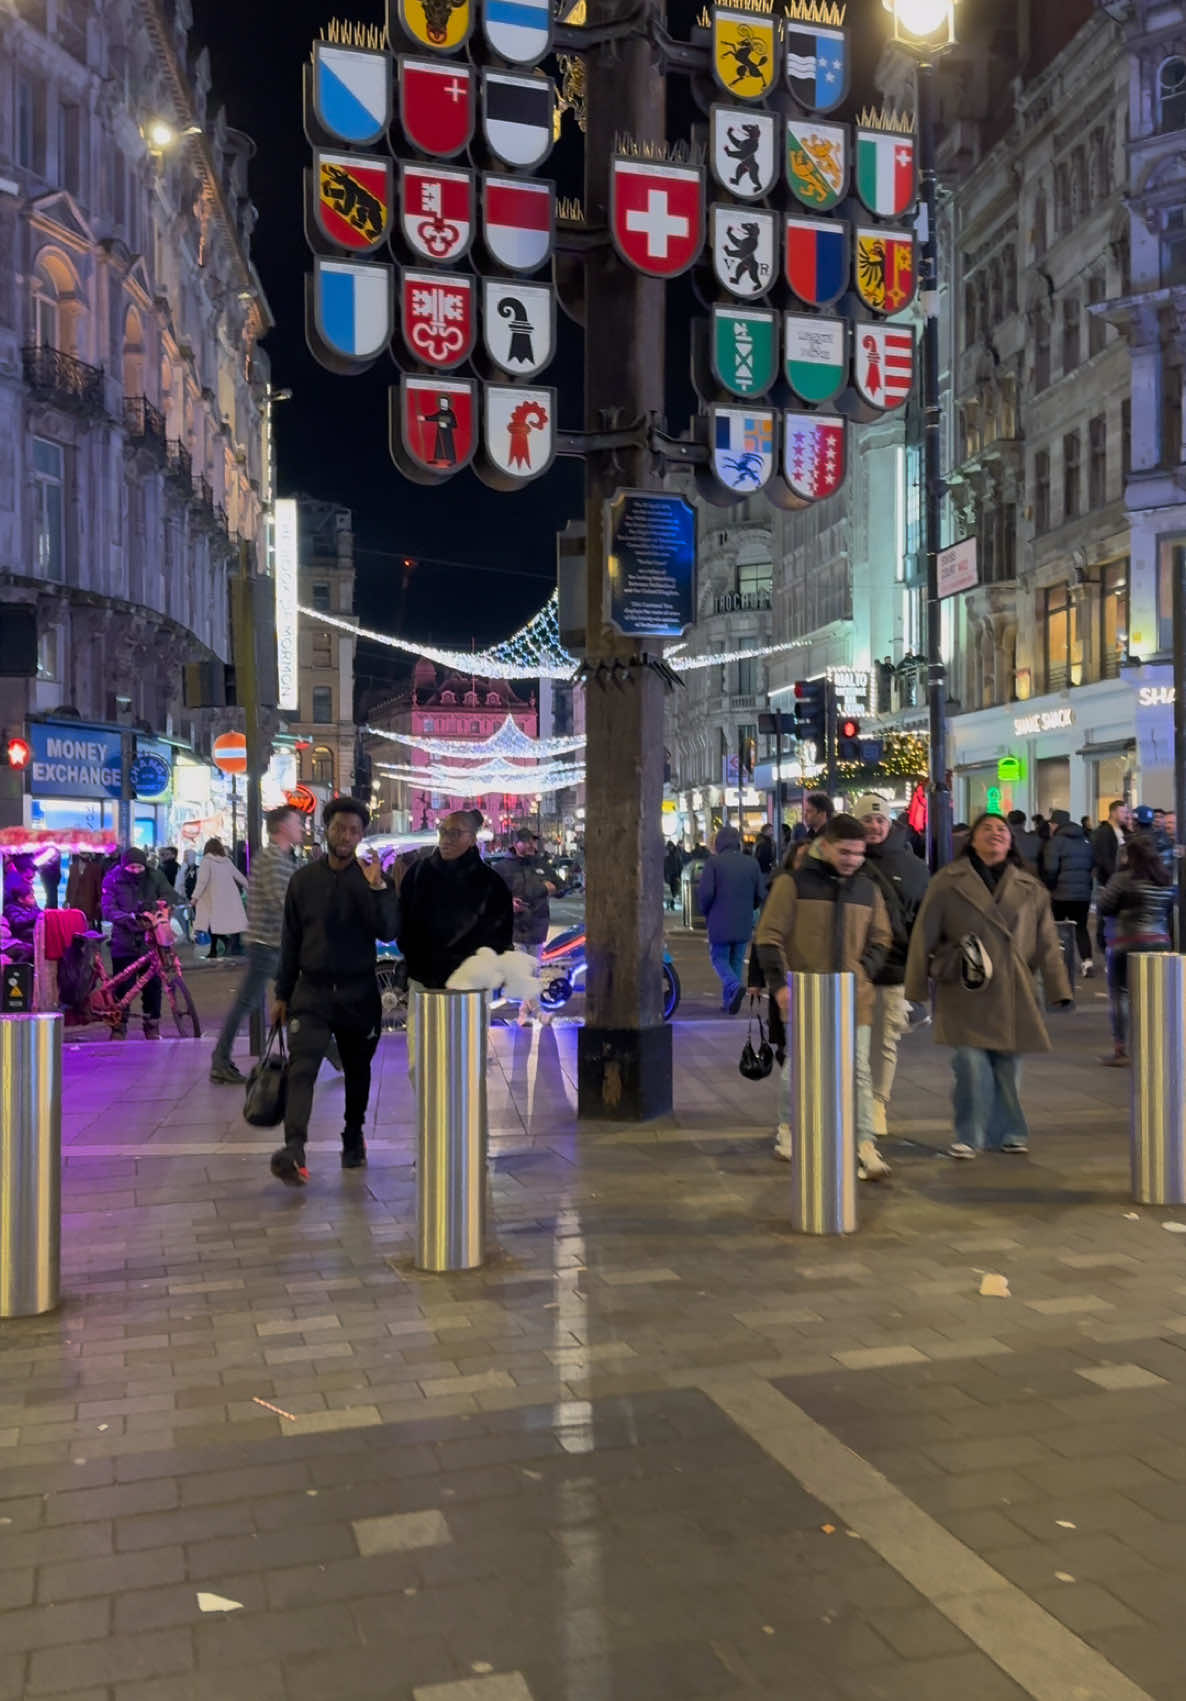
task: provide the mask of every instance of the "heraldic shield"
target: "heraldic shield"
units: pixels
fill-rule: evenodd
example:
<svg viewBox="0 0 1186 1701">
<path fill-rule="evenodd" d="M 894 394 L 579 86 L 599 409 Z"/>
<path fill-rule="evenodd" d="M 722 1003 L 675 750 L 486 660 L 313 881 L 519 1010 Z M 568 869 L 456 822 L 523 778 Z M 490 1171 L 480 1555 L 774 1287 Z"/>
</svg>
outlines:
<svg viewBox="0 0 1186 1701">
<path fill-rule="evenodd" d="M 508 279 L 486 278 L 482 280 L 483 304 L 482 317 L 483 343 L 489 357 L 501 371 L 515 377 L 533 377 L 551 363 L 554 351 L 556 310 L 555 294 L 552 287 Z"/>
<path fill-rule="evenodd" d="M 611 163 L 611 233 L 616 248 L 623 261 L 649 276 L 671 278 L 688 269 L 699 255 L 704 240 L 704 183 L 701 169 L 615 156 Z"/>
<path fill-rule="evenodd" d="M 785 64 L 787 84 L 796 101 L 808 111 L 823 113 L 831 111 L 845 99 L 849 88 L 850 58 L 847 34 L 843 29 L 816 27 L 787 22 L 784 40 Z"/>
<path fill-rule="evenodd" d="M 711 242 L 714 273 L 718 282 L 731 294 L 742 299 L 754 299 L 764 295 L 776 278 L 776 255 L 779 215 L 763 209 L 716 204 L 711 208 Z"/>
<path fill-rule="evenodd" d="M 775 380 L 777 369 L 777 321 L 774 312 L 766 310 L 717 306 L 712 309 L 711 338 L 711 360 L 713 375 L 720 384 L 734 394 L 744 398 L 763 397 Z"/>
<path fill-rule="evenodd" d="M 824 123 L 816 119 L 790 119 L 787 124 L 786 167 L 788 184 L 797 200 L 813 211 L 826 211 L 837 205 L 847 194 L 849 178 L 848 132 L 846 126 Z"/>
<path fill-rule="evenodd" d="M 372 253 L 386 240 L 390 229 L 393 200 L 392 162 L 371 156 L 336 153 L 315 148 L 311 190 L 315 224 L 322 249 L 327 245 L 361 255 Z"/>
<path fill-rule="evenodd" d="M 450 370 L 468 358 L 473 349 L 476 325 L 475 280 L 470 274 L 451 274 L 404 269 L 401 275 L 400 314 L 404 342 L 414 359 L 441 370 Z"/>
<path fill-rule="evenodd" d="M 778 146 L 775 114 L 759 110 L 714 104 L 711 109 L 711 138 L 710 160 L 714 179 L 728 193 L 742 200 L 756 199 L 767 195 L 773 187 L 778 172 Z"/>
<path fill-rule="evenodd" d="M 444 55 L 458 52 L 469 38 L 473 25 L 473 0 L 388 0 L 388 40 L 394 44 L 402 38 L 420 48 Z"/>
<path fill-rule="evenodd" d="M 775 461 L 775 413 L 771 410 L 727 406 L 710 409 L 710 435 L 713 471 L 717 481 L 729 491 L 739 494 L 755 493 L 765 487 L 773 473 Z"/>
<path fill-rule="evenodd" d="M 772 16 L 714 7 L 712 11 L 712 61 L 714 77 L 721 88 L 730 98 L 756 102 L 763 101 L 774 85 L 777 73 L 777 38 L 775 21 Z"/>
<path fill-rule="evenodd" d="M 528 272 L 537 270 L 550 256 L 553 242 L 555 193 L 552 182 L 497 176 L 486 172 L 482 184 L 483 233 L 487 249 L 496 263 L 512 271 Z"/>
<path fill-rule="evenodd" d="M 433 61 L 401 56 L 398 61 L 400 122 L 408 143 L 422 154 L 443 159 L 452 158 L 463 150 L 472 139 L 474 124 L 474 77 L 470 67 L 460 63 Z"/>
<path fill-rule="evenodd" d="M 481 0 L 482 28 L 489 46 L 508 63 L 534 65 L 548 50 L 551 38 L 551 8 L 548 0 Z"/>
<path fill-rule="evenodd" d="M 329 370 L 349 375 L 366 369 L 385 351 L 393 330 L 393 292 L 392 269 L 387 266 L 315 257 L 313 278 L 307 280 L 306 313 L 306 339 L 313 356 Z"/>
<path fill-rule="evenodd" d="M 822 404 L 831 401 L 846 384 L 848 373 L 848 323 L 844 318 L 787 313 L 784 318 L 784 371 L 791 388 L 805 403 Z"/>
<path fill-rule="evenodd" d="M 310 81 L 307 85 L 307 98 L 311 96 L 313 125 L 305 124 L 312 141 L 330 140 L 344 146 L 369 147 L 382 138 L 391 120 L 391 64 L 386 54 L 318 40 L 314 45 Z"/>
<path fill-rule="evenodd" d="M 477 443 L 478 387 L 473 380 L 413 375 L 404 375 L 399 386 L 390 390 L 389 440 L 392 457 L 400 471 L 419 483 L 439 483 L 471 463 Z"/>
<path fill-rule="evenodd" d="M 838 416 L 787 412 L 784 416 L 784 477 L 794 495 L 810 501 L 820 500 L 836 493 L 844 482 L 846 467 L 846 432 L 844 419 Z"/>
<path fill-rule="evenodd" d="M 468 172 L 443 166 L 418 164 L 404 161 L 402 165 L 400 224 L 404 240 L 416 258 L 431 264 L 449 264 L 465 257 L 472 239 L 475 213 L 474 177 Z"/>
<path fill-rule="evenodd" d="M 913 300 L 916 286 L 915 244 L 913 234 L 907 231 L 857 227 L 855 250 L 855 284 L 858 296 L 873 311 L 888 316 L 899 312 Z"/>
<path fill-rule="evenodd" d="M 538 478 L 551 467 L 555 450 L 556 390 L 549 388 L 528 388 L 486 384 L 484 388 L 484 418 L 483 453 L 478 470 L 481 477 L 496 488 L 512 489 Z"/>
<path fill-rule="evenodd" d="M 874 407 L 887 411 L 900 407 L 910 395 L 914 377 L 914 334 L 910 325 L 892 324 L 862 324 L 855 327 L 854 376 L 857 388 L 862 397 Z"/>
</svg>

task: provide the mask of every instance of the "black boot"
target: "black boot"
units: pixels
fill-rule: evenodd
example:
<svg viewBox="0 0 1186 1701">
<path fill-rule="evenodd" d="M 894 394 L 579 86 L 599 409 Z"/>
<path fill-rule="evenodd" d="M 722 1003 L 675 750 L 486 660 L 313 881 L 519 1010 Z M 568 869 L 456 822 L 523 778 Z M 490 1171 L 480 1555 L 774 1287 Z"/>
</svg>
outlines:
<svg viewBox="0 0 1186 1701">
<path fill-rule="evenodd" d="M 308 1171 L 305 1160 L 305 1147 L 303 1142 L 287 1143 L 273 1154 L 270 1161 L 271 1174 L 289 1186 L 298 1187 L 304 1186 L 308 1180 Z"/>
<path fill-rule="evenodd" d="M 367 1163 L 367 1153 L 365 1141 L 361 1130 L 353 1130 L 345 1129 L 342 1134 L 342 1145 L 341 1168 L 346 1169 L 354 1169 L 365 1167 Z"/>
</svg>

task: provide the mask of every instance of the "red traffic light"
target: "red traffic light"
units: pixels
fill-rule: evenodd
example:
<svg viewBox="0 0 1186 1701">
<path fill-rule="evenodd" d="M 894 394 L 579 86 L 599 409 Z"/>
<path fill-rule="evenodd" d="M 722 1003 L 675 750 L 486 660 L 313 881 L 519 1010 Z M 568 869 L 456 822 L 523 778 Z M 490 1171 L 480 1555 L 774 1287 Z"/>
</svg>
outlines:
<svg viewBox="0 0 1186 1701">
<path fill-rule="evenodd" d="M 11 768 L 23 770 L 29 766 L 32 756 L 31 746 L 24 738 L 14 737 L 7 741 L 5 752 L 7 763 Z"/>
<path fill-rule="evenodd" d="M 794 683 L 794 695 L 797 700 L 801 700 L 807 696 L 809 692 L 809 684 L 805 681 L 799 681 Z"/>
<path fill-rule="evenodd" d="M 838 737 L 849 740 L 858 738 L 860 733 L 860 723 L 856 718 L 846 717 L 840 721 L 838 729 Z"/>
</svg>

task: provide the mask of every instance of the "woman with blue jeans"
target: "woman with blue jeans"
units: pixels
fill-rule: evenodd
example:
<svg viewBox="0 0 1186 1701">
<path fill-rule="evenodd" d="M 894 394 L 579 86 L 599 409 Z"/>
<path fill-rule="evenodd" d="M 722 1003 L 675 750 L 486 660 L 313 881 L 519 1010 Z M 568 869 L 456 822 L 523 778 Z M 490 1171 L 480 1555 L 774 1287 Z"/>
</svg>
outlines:
<svg viewBox="0 0 1186 1701">
<path fill-rule="evenodd" d="M 915 923 L 906 969 L 906 998 L 924 1003 L 933 991 L 935 1042 L 953 1047 L 955 1138 L 948 1149 L 951 1157 L 967 1160 L 988 1149 L 1023 1154 L 1028 1148 L 1028 1129 L 1019 1096 L 1021 1054 L 1051 1049 L 1034 978 L 1040 972 L 1047 1006 L 1068 1007 L 1073 1000 L 1048 894 L 1041 882 L 1024 869 L 1005 818 L 988 812 L 976 819 L 962 854 L 933 877 Z"/>
</svg>

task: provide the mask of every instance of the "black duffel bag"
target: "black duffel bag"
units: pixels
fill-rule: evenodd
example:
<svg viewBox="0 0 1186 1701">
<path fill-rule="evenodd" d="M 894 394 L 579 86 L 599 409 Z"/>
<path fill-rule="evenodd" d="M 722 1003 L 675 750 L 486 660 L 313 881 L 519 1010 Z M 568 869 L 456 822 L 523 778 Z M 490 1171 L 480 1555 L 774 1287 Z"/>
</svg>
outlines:
<svg viewBox="0 0 1186 1701">
<path fill-rule="evenodd" d="M 282 1023 L 275 1023 L 271 1028 L 263 1054 L 249 1075 L 245 1092 L 244 1119 L 250 1125 L 268 1128 L 277 1126 L 283 1122 L 286 1109 L 288 1066 L 289 1062 Z"/>
</svg>

